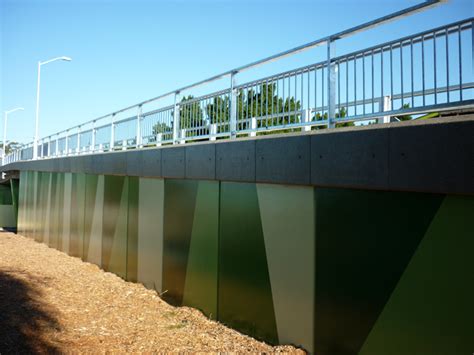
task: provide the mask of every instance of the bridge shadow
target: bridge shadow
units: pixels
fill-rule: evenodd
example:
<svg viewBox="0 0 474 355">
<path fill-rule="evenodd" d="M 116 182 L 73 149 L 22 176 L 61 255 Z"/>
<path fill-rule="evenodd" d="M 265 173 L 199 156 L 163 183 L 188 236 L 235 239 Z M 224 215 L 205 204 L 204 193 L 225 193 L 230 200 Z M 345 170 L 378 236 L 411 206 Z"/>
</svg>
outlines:
<svg viewBox="0 0 474 355">
<path fill-rule="evenodd" d="M 55 314 L 54 310 L 42 300 L 43 295 L 37 285 L 44 284 L 45 280 L 17 270 L 0 270 L 0 354 L 36 354 L 41 353 L 56 354 L 61 352 L 58 344 L 51 340 L 47 339 L 46 333 L 52 330 L 60 330 L 61 328 Z"/>
</svg>

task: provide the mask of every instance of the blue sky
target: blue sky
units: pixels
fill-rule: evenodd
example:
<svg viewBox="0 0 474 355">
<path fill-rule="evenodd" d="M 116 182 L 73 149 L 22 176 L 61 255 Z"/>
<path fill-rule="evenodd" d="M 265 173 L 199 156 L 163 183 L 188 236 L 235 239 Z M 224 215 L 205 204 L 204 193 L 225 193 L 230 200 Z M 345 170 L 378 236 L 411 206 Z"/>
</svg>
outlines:
<svg viewBox="0 0 474 355">
<path fill-rule="evenodd" d="M 0 112 L 21 105 L 26 111 L 13 113 L 9 119 L 8 139 L 24 142 L 30 142 L 34 134 L 37 62 L 64 55 L 72 57 L 73 62 L 57 62 L 42 67 L 40 136 L 45 136 L 213 75 L 342 30 L 418 3 L 411 0 L 360 1 L 354 0 L 337 1 L 261 0 L 248 1 L 210 0 L 183 1 L 121 0 L 0 0 Z M 338 42 L 337 55 L 466 18 L 474 14 L 473 2 L 469 0 L 451 0 L 446 4 Z M 319 60 L 324 54 L 323 50 L 317 49 L 242 75 L 240 81 Z"/>
</svg>

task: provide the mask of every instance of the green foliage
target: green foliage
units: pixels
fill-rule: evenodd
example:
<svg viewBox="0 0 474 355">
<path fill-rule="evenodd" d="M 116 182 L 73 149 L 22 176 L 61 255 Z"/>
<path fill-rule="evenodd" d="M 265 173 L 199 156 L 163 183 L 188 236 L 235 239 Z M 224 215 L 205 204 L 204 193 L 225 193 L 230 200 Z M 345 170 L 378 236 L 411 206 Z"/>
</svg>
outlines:
<svg viewBox="0 0 474 355">
<path fill-rule="evenodd" d="M 257 128 L 277 126 L 299 123 L 302 121 L 301 112 L 301 102 L 293 97 L 289 97 L 284 100 L 276 94 L 276 84 L 272 84 L 262 83 L 258 90 L 248 90 L 246 96 L 242 91 L 238 98 L 238 118 L 242 119 L 255 117 L 260 118 L 257 122 Z M 283 131 L 286 132 L 293 131 L 293 129 Z"/>
<path fill-rule="evenodd" d="M 328 114 L 326 111 L 322 116 L 319 112 L 313 117 L 312 121 L 318 121 L 327 120 L 328 116 Z M 335 113 L 335 118 L 343 118 L 347 116 L 347 111 L 345 107 L 341 107 L 339 111 Z M 336 128 L 343 127 L 350 127 L 355 126 L 354 122 L 344 122 L 342 123 L 336 123 Z M 328 127 L 324 126 L 318 126 L 314 128 L 317 129 L 324 129 Z"/>
<path fill-rule="evenodd" d="M 170 127 L 164 123 L 158 123 L 154 125 L 152 129 L 153 135 L 155 136 L 160 133 L 166 133 L 170 131 L 171 129 L 171 127 Z"/>
<path fill-rule="evenodd" d="M 400 121 L 408 121 L 413 119 L 412 115 L 403 115 L 399 116 L 396 116 L 394 117 Z M 410 108 L 410 104 L 406 103 L 400 108 L 402 109 L 406 109 Z"/>
<path fill-rule="evenodd" d="M 191 131 L 187 131 L 193 128 L 205 126 L 204 118 L 204 114 L 199 101 L 187 102 L 195 99 L 191 94 L 187 97 L 183 97 L 180 104 L 179 118 L 180 120 L 180 129 L 187 129 L 186 135 L 191 136 L 196 135 Z"/>
<path fill-rule="evenodd" d="M 6 154 L 8 154 L 12 152 L 12 151 L 18 149 L 22 145 L 17 142 L 7 142 L 6 147 L 5 155 Z M 3 143 L 4 142 L 0 143 L 0 148 L 3 149 L 4 145 Z"/>
<path fill-rule="evenodd" d="M 222 97 L 218 96 L 213 98 L 212 102 L 206 105 L 206 110 L 207 116 L 210 124 L 217 124 L 217 133 L 221 133 L 224 132 L 229 131 L 228 123 L 228 119 L 230 116 L 230 101 L 228 96 Z"/>
<path fill-rule="evenodd" d="M 203 116 L 204 118 L 203 112 L 198 101 L 187 103 L 187 102 L 192 100 L 194 97 L 191 95 L 182 98 L 180 105 L 180 129 L 188 129 L 204 125 Z M 161 121 L 153 126 L 152 130 L 152 134 L 155 136 L 160 133 L 168 133 L 172 131 L 172 128 Z M 193 132 L 187 132 L 187 136 L 191 136 Z M 170 114 L 174 117 L 174 111 Z"/>
</svg>

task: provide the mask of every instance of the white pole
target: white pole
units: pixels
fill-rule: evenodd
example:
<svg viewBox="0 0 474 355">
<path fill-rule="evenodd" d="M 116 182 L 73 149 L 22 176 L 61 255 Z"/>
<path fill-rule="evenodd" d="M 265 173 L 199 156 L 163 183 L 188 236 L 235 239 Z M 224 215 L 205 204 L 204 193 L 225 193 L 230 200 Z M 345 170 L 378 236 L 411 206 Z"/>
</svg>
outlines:
<svg viewBox="0 0 474 355">
<path fill-rule="evenodd" d="M 64 57 L 57 57 L 43 62 L 39 61 L 38 64 L 37 90 L 36 110 L 35 127 L 35 133 L 33 145 L 33 160 L 36 160 L 38 158 L 37 149 L 38 151 L 39 129 L 39 113 L 40 91 L 40 83 L 41 69 L 41 65 L 47 64 L 56 61 L 60 60 L 67 61 L 71 61 L 71 59 L 72 58 L 63 56 Z"/>
<path fill-rule="evenodd" d="M 8 115 L 6 111 L 4 114 L 4 127 L 3 142 L 2 159 L 2 165 L 5 165 L 5 161 L 6 143 L 6 133 L 7 121 L 7 117 Z"/>
<path fill-rule="evenodd" d="M 39 130 L 39 114 L 40 86 L 41 64 L 40 60 L 38 63 L 37 88 L 36 106 L 35 125 L 35 133 L 33 147 L 33 160 L 36 160 L 38 157 L 37 153 L 38 148 Z"/>
<path fill-rule="evenodd" d="M 11 110 L 7 111 L 4 112 L 4 122 L 3 141 L 2 161 L 2 165 L 5 165 L 6 147 L 6 138 L 7 124 L 8 114 L 19 110 L 23 111 L 25 109 L 21 107 L 18 107 Z"/>
</svg>

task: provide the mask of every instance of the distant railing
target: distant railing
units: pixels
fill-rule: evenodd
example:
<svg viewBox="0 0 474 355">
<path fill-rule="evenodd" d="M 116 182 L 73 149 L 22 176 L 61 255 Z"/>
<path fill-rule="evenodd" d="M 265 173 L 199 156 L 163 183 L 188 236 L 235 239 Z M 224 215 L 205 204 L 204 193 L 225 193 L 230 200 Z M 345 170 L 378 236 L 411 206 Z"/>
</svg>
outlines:
<svg viewBox="0 0 474 355">
<path fill-rule="evenodd" d="M 334 56 L 333 42 L 343 36 L 335 35 L 308 45 L 315 46 L 325 42 L 328 48 L 328 59 L 324 61 L 238 85 L 235 80 L 239 70 L 232 71 L 185 88 L 175 91 L 41 139 L 37 148 L 39 158 L 48 158 L 172 144 L 183 144 L 190 141 L 209 140 L 266 134 L 271 132 L 306 131 L 322 128 L 333 128 L 358 122 L 384 123 L 433 112 L 469 108 L 474 108 L 474 75 L 473 71 L 474 31 L 474 17 L 413 35 L 340 56 Z M 231 86 L 227 89 L 196 97 L 180 95 L 184 90 L 212 81 L 227 75 L 231 77 Z M 33 159 L 33 144 L 31 143 L 7 155 L 4 163 Z M 158 102 L 169 95 L 174 95 L 174 104 L 144 112 L 144 107 L 151 102 Z M 302 50 L 298 48 L 239 69 L 241 70 Z M 117 120 L 117 115 L 132 109 L 137 111 L 131 116 Z"/>
</svg>

